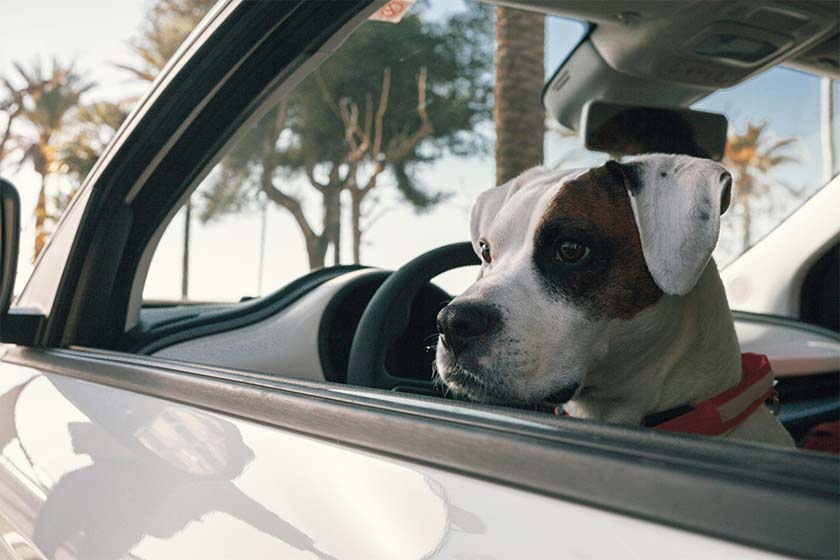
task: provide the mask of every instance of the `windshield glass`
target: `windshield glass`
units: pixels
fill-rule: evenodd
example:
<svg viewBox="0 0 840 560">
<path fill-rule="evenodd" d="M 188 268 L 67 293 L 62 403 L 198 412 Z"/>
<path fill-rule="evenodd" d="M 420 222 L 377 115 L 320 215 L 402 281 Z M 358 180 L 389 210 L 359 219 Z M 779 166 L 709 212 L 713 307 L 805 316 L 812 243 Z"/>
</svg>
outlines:
<svg viewBox="0 0 840 560">
<path fill-rule="evenodd" d="M 144 300 L 237 301 L 242 297 L 268 294 L 315 268 L 356 262 L 393 270 L 428 249 L 469 238 L 469 210 L 479 193 L 497 184 L 496 130 L 499 95 L 494 93 L 498 68 L 495 8 L 482 2 L 418 1 L 397 21 L 371 19 L 359 27 L 335 54 L 267 114 L 200 184 L 186 207 L 174 218 L 158 246 L 145 286 Z M 521 62 L 524 49 L 530 48 L 528 73 L 509 77 L 515 87 L 524 76 L 530 89 L 521 94 L 514 87 L 507 96 L 529 100 L 525 111 L 535 129 L 517 132 L 540 151 L 526 165 L 535 165 L 543 161 L 544 115 L 539 96 L 546 76 L 575 48 L 587 30 L 585 23 L 523 12 L 527 17 L 509 24 L 538 33 L 538 40 L 509 46 Z M 448 272 L 438 282 L 455 293 L 473 281 L 476 270 L 464 269 Z M 189 210 L 189 262 L 184 262 L 185 216 Z M 521 108 L 509 113 L 514 120 L 524 117 Z M 225 262 L 223 283 L 219 281 L 219 262 Z M 522 139 L 510 138 L 509 145 L 523 147 Z"/>
<path fill-rule="evenodd" d="M 478 194 L 534 164 L 571 168 L 601 165 L 608 154 L 585 150 L 577 134 L 547 120 L 539 98 L 542 85 L 588 32 L 584 22 L 530 13 L 500 21 L 492 5 L 434 0 L 416 3 L 397 17 L 373 19 L 361 25 L 326 62 L 266 113 L 200 184 L 189 202 L 172 221 L 158 246 L 145 287 L 145 300 L 235 301 L 272 292 L 315 268 L 354 262 L 393 270 L 428 249 L 469 238 L 469 211 Z M 725 217 L 715 258 L 721 268 L 761 238 L 826 182 L 820 112 L 821 78 L 778 67 L 733 88 L 718 92 L 695 104 L 697 108 L 723 113 L 729 120 L 729 142 L 724 162 L 736 178 L 732 208 Z M 446 273 L 438 283 L 457 294 L 475 278 L 476 270 L 462 269 Z M 513 53 L 514 63 L 505 67 L 505 53 Z M 225 263 L 221 282 L 219 262 Z"/>
</svg>

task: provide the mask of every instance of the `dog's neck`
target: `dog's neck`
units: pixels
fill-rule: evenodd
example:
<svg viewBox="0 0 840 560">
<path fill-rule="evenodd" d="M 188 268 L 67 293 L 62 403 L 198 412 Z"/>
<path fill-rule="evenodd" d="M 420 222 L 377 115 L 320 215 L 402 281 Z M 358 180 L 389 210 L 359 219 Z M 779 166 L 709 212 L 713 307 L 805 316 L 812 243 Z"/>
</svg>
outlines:
<svg viewBox="0 0 840 560">
<path fill-rule="evenodd" d="M 615 320 L 607 322 L 603 336 L 604 344 L 588 373 L 583 387 L 576 398 L 564 407 L 571 416 L 618 423 L 639 424 L 644 416 L 682 405 L 699 403 L 737 384 L 741 377 L 740 351 L 724 289 L 714 261 L 710 261 L 694 289 L 685 296 L 662 296 L 656 304 L 629 320 Z"/>
</svg>

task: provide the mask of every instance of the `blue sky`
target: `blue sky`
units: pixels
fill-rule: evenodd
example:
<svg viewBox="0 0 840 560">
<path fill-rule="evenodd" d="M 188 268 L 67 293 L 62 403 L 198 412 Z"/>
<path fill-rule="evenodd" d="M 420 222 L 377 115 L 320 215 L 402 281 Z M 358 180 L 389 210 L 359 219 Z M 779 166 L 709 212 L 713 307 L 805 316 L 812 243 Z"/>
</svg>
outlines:
<svg viewBox="0 0 840 560">
<path fill-rule="evenodd" d="M 113 63 L 133 60 L 127 43 L 139 28 L 148 2 L 143 0 L 52 2 L 46 10 L 44 3 L 0 0 L 0 74 L 10 75 L 12 60 L 26 62 L 58 56 L 64 61 L 73 59 L 87 78 L 100 84 L 86 99 L 119 99 L 142 94 L 148 86 L 114 67 Z M 368 231 L 362 260 L 392 269 L 423 251 L 445 243 L 467 239 L 469 208 L 479 192 L 493 186 L 494 170 L 492 158 L 444 158 L 422 171 L 422 182 L 434 189 L 455 192 L 453 199 L 420 217 L 400 202 L 393 189 L 383 188 L 379 194 L 382 215 Z M 776 137 L 797 136 L 802 139 L 791 151 L 800 161 L 779 170 L 778 179 L 807 192 L 820 186 L 819 115 L 818 78 L 779 68 L 730 90 L 717 93 L 699 103 L 696 107 L 724 113 L 738 130 L 748 121 L 767 121 L 770 133 Z M 191 294 L 195 299 L 234 300 L 257 292 L 259 212 L 230 217 L 208 226 L 196 226 L 193 232 Z M 306 271 L 306 260 L 298 230 L 284 212 L 271 206 L 268 211 L 268 243 L 262 284 L 264 292 L 274 290 Z M 147 285 L 147 296 L 177 298 L 180 284 L 180 216 L 173 221 L 158 250 Z M 549 17 L 546 33 L 546 76 L 550 76 L 584 34 L 583 23 Z M 1 171 L 18 185 L 23 201 L 24 238 L 19 281 L 28 276 L 33 229 L 32 212 L 38 179 L 26 165 L 19 171 L 7 164 Z M 604 160 L 603 154 L 585 152 L 577 139 L 562 139 L 550 132 L 546 139 L 546 163 L 571 166 L 594 165 Z M 737 215 L 725 224 L 719 255 L 725 261 L 737 252 Z M 757 221 L 756 236 L 767 232 L 796 202 L 784 199 L 774 215 Z M 434 0 L 431 12 L 437 18 L 461 7 L 462 2 Z M 470 281 L 474 272 L 452 272 L 444 283 L 453 289 Z M 229 263 L 221 274 L 218 263 L 222 260 Z M 310 201 L 308 211 L 314 212 L 316 205 Z M 343 254 L 350 255 L 349 245 Z"/>
</svg>

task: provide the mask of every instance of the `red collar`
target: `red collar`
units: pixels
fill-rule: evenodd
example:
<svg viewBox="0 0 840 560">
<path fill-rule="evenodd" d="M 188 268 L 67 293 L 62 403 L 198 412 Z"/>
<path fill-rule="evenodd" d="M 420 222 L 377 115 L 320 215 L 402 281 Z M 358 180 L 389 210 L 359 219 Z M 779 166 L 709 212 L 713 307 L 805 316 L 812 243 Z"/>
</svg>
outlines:
<svg viewBox="0 0 840 560">
<path fill-rule="evenodd" d="M 687 407 L 686 412 L 661 422 L 647 422 L 660 414 L 652 415 L 645 418 L 645 425 L 661 430 L 709 436 L 716 436 L 726 433 L 742 422 L 773 395 L 774 375 L 767 357 L 763 355 L 744 353 L 742 357 L 742 379 L 738 385 L 692 407 Z"/>
<path fill-rule="evenodd" d="M 745 352 L 742 356 L 742 378 L 739 384 L 695 406 L 685 405 L 647 416 L 642 420 L 642 425 L 660 430 L 710 436 L 716 436 L 726 433 L 742 422 L 754 411 L 773 395 L 774 375 L 766 356 Z M 558 406 L 554 414 L 561 412 Z"/>
</svg>

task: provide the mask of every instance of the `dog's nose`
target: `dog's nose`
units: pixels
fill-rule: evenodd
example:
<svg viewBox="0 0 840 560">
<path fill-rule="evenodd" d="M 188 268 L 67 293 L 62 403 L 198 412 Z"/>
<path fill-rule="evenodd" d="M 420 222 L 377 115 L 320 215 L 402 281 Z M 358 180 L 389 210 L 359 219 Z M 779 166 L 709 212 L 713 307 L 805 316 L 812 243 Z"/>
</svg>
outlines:
<svg viewBox="0 0 840 560">
<path fill-rule="evenodd" d="M 472 303 L 452 303 L 441 310 L 437 317 L 438 330 L 442 335 L 441 340 L 443 344 L 456 353 L 461 350 L 470 342 L 488 332 L 498 319 L 498 313 L 493 307 Z"/>
</svg>

